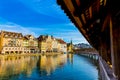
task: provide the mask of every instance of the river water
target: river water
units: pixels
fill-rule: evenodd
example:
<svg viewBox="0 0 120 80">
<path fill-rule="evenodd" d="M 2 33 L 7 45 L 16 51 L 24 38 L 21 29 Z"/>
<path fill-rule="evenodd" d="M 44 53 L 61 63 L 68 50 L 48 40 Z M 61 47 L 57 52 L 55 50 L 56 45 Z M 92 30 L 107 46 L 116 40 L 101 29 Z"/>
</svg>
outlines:
<svg viewBox="0 0 120 80">
<path fill-rule="evenodd" d="M 60 55 L 48 56 L 44 55 L 38 56 L 21 56 L 13 57 L 4 57 L 0 58 L 0 80 L 98 80 L 98 72 L 97 67 L 93 62 L 92 60 L 83 56 L 78 55 L 74 54 L 62 54 Z"/>
</svg>

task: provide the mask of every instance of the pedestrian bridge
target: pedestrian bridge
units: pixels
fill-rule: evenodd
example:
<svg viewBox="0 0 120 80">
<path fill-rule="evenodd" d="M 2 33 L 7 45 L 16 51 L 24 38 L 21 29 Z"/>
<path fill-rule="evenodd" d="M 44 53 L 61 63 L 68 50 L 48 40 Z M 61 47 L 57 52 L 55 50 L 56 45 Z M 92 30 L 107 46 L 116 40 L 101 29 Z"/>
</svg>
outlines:
<svg viewBox="0 0 120 80">
<path fill-rule="evenodd" d="M 104 67 L 105 65 L 103 61 L 101 60 L 103 60 L 110 65 L 112 65 L 111 68 L 111 73 L 113 77 L 107 76 L 105 75 L 109 75 L 105 69 L 101 69 L 101 72 L 105 73 L 104 77 L 108 77 L 106 78 L 102 78 L 105 80 L 112 80 L 117 79 L 115 80 L 120 80 L 120 58 L 119 60 L 120 54 L 120 18 L 120 9 L 118 0 L 57 0 L 57 2 L 61 7 L 69 18 L 83 35 L 87 40 L 98 52 L 100 56 L 99 62 L 100 66 Z"/>
</svg>

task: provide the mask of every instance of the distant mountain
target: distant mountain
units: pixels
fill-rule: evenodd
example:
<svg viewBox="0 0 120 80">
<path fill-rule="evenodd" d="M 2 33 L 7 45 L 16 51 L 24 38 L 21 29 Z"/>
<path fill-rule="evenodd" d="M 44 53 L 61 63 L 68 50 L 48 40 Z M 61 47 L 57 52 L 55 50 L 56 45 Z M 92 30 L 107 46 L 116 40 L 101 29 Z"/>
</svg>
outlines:
<svg viewBox="0 0 120 80">
<path fill-rule="evenodd" d="M 74 49 L 78 49 L 85 48 L 92 48 L 92 46 L 88 44 L 84 43 L 78 43 L 80 44 L 75 44 L 74 47 Z"/>
</svg>

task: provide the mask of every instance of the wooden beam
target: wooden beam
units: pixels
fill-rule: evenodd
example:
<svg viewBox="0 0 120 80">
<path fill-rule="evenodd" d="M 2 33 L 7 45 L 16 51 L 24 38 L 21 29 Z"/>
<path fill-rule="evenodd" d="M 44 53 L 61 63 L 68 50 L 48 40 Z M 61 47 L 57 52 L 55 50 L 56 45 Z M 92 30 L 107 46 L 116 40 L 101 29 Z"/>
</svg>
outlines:
<svg viewBox="0 0 120 80">
<path fill-rule="evenodd" d="M 110 32 L 111 44 L 111 48 L 112 62 L 114 72 L 114 76 L 115 76 L 117 80 L 120 80 L 120 33 L 119 35 L 120 31 L 120 27 L 119 20 L 120 22 L 119 18 L 117 22 L 116 20 L 117 16 L 114 21 L 113 18 L 110 18 Z M 114 23 L 114 24 L 113 25 L 113 23 Z"/>
</svg>

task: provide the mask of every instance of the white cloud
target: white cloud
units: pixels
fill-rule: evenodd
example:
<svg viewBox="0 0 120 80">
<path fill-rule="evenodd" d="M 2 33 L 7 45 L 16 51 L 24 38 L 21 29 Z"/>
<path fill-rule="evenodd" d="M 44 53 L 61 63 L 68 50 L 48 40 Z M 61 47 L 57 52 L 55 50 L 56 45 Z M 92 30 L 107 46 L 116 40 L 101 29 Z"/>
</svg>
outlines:
<svg viewBox="0 0 120 80">
<path fill-rule="evenodd" d="M 47 27 L 46 27 L 46 32 L 48 32 L 49 33 L 48 31 L 50 30 L 52 30 L 52 31 L 50 31 L 50 34 L 53 34 L 53 36 L 58 38 L 64 39 L 66 42 L 70 42 L 70 41 L 72 39 L 75 45 L 76 43 L 88 43 L 86 40 L 79 31 L 74 25 L 73 23 L 64 23 L 64 24 L 53 24 L 53 25 L 47 25 Z M 58 26 L 58 27 L 54 27 L 54 26 Z M 54 30 L 53 29 L 52 27 L 54 27 Z M 54 30 L 56 30 L 55 32 Z M 52 32 L 53 31 L 53 32 Z"/>
<path fill-rule="evenodd" d="M 41 33 L 41 32 L 45 33 L 46 29 L 42 28 L 30 27 L 26 27 L 26 28 L 22 26 L 12 23 L 7 23 L 5 24 L 0 24 L 0 30 L 12 31 L 13 32 L 19 32 L 23 34 L 23 35 L 30 34 L 35 35 L 33 36 L 38 37 L 40 35 L 42 35 L 37 33 L 38 34 L 34 33 L 37 31 Z M 88 43 L 79 31 L 70 29 L 64 30 L 65 29 L 61 29 L 61 30 L 57 32 L 56 30 L 53 35 L 55 37 L 64 39 L 66 42 L 70 42 L 71 38 L 72 39 L 74 44 L 81 43 Z M 69 25 L 71 25 L 70 23 Z"/>
<path fill-rule="evenodd" d="M 21 33 L 25 35 L 27 34 L 31 34 L 36 36 L 36 34 L 32 31 L 19 25 L 12 23 L 6 23 L 4 24 L 0 24 L 0 30 L 10 31 L 13 32 L 17 32 Z"/>
<path fill-rule="evenodd" d="M 63 33 L 59 32 L 61 33 L 57 33 L 53 34 L 58 38 L 61 38 L 65 40 L 66 42 L 70 42 L 71 38 L 72 39 L 74 44 L 81 43 L 88 43 L 86 40 L 79 31 L 73 31 L 75 30 L 71 31 L 67 31 Z"/>
<path fill-rule="evenodd" d="M 45 29 L 39 27 L 35 28 L 37 27 L 31 27 L 26 29 L 37 31 L 45 31 L 47 29 L 43 28 Z"/>
</svg>

